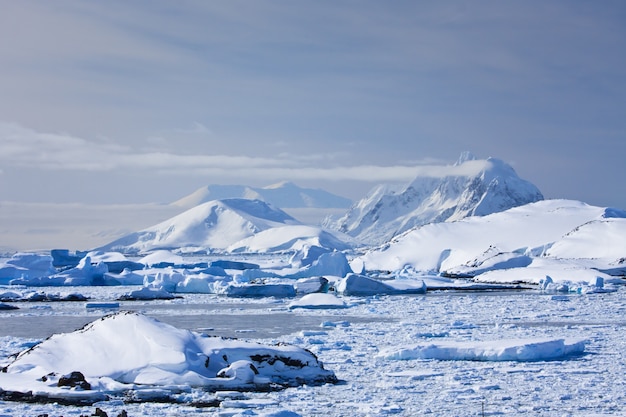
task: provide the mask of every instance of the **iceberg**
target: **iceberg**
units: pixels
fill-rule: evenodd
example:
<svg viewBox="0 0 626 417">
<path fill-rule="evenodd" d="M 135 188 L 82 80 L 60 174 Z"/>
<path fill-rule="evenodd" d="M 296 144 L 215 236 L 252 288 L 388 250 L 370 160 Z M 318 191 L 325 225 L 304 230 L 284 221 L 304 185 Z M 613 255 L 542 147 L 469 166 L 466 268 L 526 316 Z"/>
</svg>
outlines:
<svg viewBox="0 0 626 417">
<path fill-rule="evenodd" d="M 323 293 L 314 293 L 312 294 L 308 294 L 290 304 L 288 309 L 296 309 L 300 308 L 305 309 L 336 309 L 347 308 L 348 306 L 345 302 L 333 294 Z"/>
<path fill-rule="evenodd" d="M 358 296 L 362 296 L 400 294 L 421 294 L 426 293 L 427 287 L 423 280 L 379 280 L 362 275 L 354 274 L 350 274 L 337 284 L 337 291 L 345 295 Z"/>
</svg>

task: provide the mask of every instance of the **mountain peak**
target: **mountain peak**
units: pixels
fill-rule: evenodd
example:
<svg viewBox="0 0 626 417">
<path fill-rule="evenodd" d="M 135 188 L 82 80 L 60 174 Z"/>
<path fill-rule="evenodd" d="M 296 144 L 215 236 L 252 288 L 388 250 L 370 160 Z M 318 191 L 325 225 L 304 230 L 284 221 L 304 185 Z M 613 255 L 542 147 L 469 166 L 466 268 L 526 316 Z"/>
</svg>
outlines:
<svg viewBox="0 0 626 417">
<path fill-rule="evenodd" d="M 475 155 L 469 151 L 465 151 L 463 152 L 462 152 L 458 159 L 455 163 L 454 166 L 458 166 L 468 161 L 478 160 L 477 159 Z"/>
<path fill-rule="evenodd" d="M 502 160 L 491 158 L 484 160 L 477 160 L 470 152 L 464 152 L 454 165 L 438 169 L 438 175 L 428 175 L 418 176 L 404 188 L 397 192 L 379 187 L 365 198 L 354 204 L 344 216 L 331 226 L 367 243 L 382 243 L 411 228 L 429 223 L 459 220 L 469 216 L 482 216 L 544 199 L 543 195 L 534 185 L 518 177 L 513 168 Z"/>
</svg>

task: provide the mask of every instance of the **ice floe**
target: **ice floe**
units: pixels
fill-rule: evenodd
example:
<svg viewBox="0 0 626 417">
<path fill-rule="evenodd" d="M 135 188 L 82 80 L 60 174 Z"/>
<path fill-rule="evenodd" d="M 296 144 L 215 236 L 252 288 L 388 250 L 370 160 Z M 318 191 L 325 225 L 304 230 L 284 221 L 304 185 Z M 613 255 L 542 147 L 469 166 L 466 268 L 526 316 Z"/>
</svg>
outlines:
<svg viewBox="0 0 626 417">
<path fill-rule="evenodd" d="M 582 354 L 585 348 L 585 340 L 545 339 L 530 339 L 526 340 L 469 341 L 445 341 L 422 343 L 410 346 L 383 349 L 378 355 L 388 360 L 407 360 L 424 359 L 447 360 L 484 361 L 519 361 L 524 362 L 554 360 L 559 360 Z"/>
</svg>

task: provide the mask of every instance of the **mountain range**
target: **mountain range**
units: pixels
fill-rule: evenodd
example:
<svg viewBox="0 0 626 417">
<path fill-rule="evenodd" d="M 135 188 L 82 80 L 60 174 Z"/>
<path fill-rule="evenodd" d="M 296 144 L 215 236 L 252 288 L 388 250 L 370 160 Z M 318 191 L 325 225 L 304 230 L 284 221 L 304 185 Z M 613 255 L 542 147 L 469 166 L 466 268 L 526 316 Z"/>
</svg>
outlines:
<svg viewBox="0 0 626 417">
<path fill-rule="evenodd" d="M 469 154 L 463 154 L 456 164 L 447 167 L 444 175 L 419 176 L 403 187 L 378 186 L 366 197 L 352 206 L 338 221 L 329 223 L 333 228 L 305 225 L 277 207 L 259 199 L 229 198 L 204 202 L 158 224 L 127 235 L 97 249 L 130 253 L 143 253 L 165 248 L 181 253 L 207 252 L 226 253 L 263 253 L 305 251 L 314 246 L 319 253 L 357 249 L 365 255 L 355 257 L 356 269 L 398 271 L 408 267 L 418 271 L 456 276 L 476 276 L 483 271 L 515 268 L 573 258 L 568 273 L 577 268 L 600 270 L 610 274 L 619 274 L 626 271 L 626 239 L 626 214 L 623 210 L 590 206 L 582 202 L 567 200 L 544 200 L 540 191 L 532 184 L 518 177 L 511 166 L 495 158 L 477 160 Z M 299 186 L 284 183 L 276 188 L 267 187 L 262 190 L 280 190 L 279 195 L 298 195 Z M 212 186 L 204 189 L 207 193 L 220 188 Z M 227 187 L 222 192 L 232 192 L 235 188 Z M 202 193 L 196 192 L 190 196 L 201 197 Z M 297 204 L 292 201 L 282 201 L 287 205 Z M 524 274 L 534 269 L 524 268 Z"/>
<path fill-rule="evenodd" d="M 264 187 L 252 187 L 241 185 L 208 185 L 170 204 L 183 208 L 191 208 L 210 201 L 236 198 L 260 200 L 282 209 L 299 208 L 348 208 L 353 203 L 350 199 L 336 195 L 320 189 L 302 188 L 290 182 L 282 182 Z"/>
</svg>

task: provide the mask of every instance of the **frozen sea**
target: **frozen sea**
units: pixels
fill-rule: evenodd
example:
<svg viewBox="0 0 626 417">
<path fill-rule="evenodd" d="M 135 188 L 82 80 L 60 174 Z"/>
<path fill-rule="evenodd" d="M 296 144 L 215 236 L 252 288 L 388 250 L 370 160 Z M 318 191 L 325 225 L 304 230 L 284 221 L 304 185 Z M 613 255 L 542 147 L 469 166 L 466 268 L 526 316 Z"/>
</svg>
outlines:
<svg viewBox="0 0 626 417">
<path fill-rule="evenodd" d="M 285 342 L 309 349 L 342 381 L 338 385 L 307 386 L 266 393 L 217 393 L 222 402 L 220 408 L 195 408 L 183 405 L 151 403 L 129 404 L 105 402 L 88 407 L 0 402 L 0 416 L 69 416 L 90 415 L 97 406 L 113 417 L 124 410 L 131 416 L 206 416 L 300 415 L 305 416 L 481 416 L 485 415 L 578 416 L 625 415 L 626 403 L 626 287 L 620 287 L 617 292 L 600 294 L 546 294 L 535 291 L 498 292 L 430 292 L 424 295 L 405 296 L 345 297 L 348 309 L 288 309 L 291 299 L 266 298 L 246 300 L 203 294 L 185 294 L 183 298 L 170 301 L 120 302 L 119 310 L 136 310 L 176 326 L 218 335 L 272 343 Z M 587 340 L 584 354 L 559 360 L 526 362 L 415 359 L 395 360 L 380 353 L 393 349 L 446 341 L 463 343 L 490 342 L 496 346 L 511 339 L 568 338 Z M 47 302 L 43 303 L 16 303 L 20 310 L 0 311 L 0 365 L 8 363 L 8 355 L 24 349 L 54 333 L 68 332 L 117 309 L 87 309 L 85 302 Z M 80 293 L 91 298 L 90 302 L 109 302 L 129 291 L 128 287 L 91 287 L 59 288 L 37 288 L 50 293 Z"/>
</svg>

